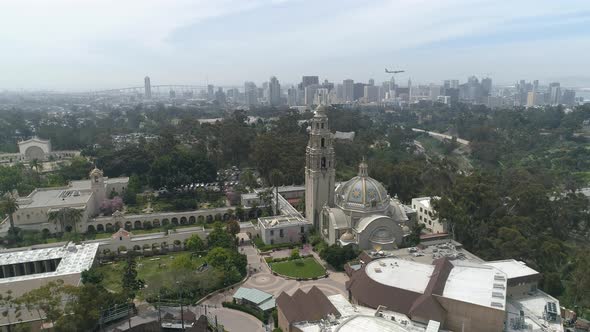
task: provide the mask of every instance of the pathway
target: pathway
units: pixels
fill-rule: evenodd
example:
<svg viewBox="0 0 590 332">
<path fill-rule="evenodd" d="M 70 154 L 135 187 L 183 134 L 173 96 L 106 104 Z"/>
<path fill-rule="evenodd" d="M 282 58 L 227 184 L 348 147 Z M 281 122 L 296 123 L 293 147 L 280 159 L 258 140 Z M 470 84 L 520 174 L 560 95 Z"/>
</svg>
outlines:
<svg viewBox="0 0 590 332">
<path fill-rule="evenodd" d="M 345 273 L 330 271 L 329 278 L 305 281 L 289 280 L 273 275 L 256 250 L 251 244 L 240 246 L 240 250 L 247 255 L 248 263 L 251 272 L 250 276 L 243 286 L 257 289 L 272 294 L 276 297 L 284 291 L 291 295 L 298 289 L 308 292 L 315 285 L 326 294 L 329 295 L 341 294 L 347 296 L 345 287 L 345 283 L 348 279 Z M 225 301 L 231 301 L 236 288 L 216 295 L 209 299 L 203 303 L 209 305 L 218 307 L 215 312 L 220 322 L 229 331 L 250 331 L 245 324 L 252 327 L 255 322 L 261 325 L 251 331 L 264 331 L 260 321 L 254 317 L 238 311 L 225 308 L 221 309 L 221 303 Z M 316 257 L 322 264 L 324 263 Z"/>
</svg>

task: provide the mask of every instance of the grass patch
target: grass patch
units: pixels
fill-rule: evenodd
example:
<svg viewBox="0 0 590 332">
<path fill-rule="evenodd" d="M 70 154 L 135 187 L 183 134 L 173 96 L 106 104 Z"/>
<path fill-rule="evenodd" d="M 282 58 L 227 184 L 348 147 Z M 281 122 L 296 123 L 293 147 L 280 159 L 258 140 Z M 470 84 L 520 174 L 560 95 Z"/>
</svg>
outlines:
<svg viewBox="0 0 590 332">
<path fill-rule="evenodd" d="M 313 257 L 308 257 L 299 259 L 282 262 L 274 263 L 270 264 L 272 271 L 282 275 L 291 277 L 296 278 L 315 278 L 319 277 L 324 276 L 326 272 L 325 268 L 318 263 Z"/>
<path fill-rule="evenodd" d="M 191 253 L 187 252 L 178 252 L 159 256 L 151 257 L 136 257 L 138 276 L 140 279 L 147 280 L 159 274 L 165 274 L 170 273 L 170 265 L 174 260 L 183 256 L 191 257 Z M 118 292 L 122 291 L 122 282 L 123 270 L 126 264 L 125 260 L 117 261 L 110 264 L 103 265 L 97 268 L 104 276 L 102 283 L 104 287 L 110 290 Z M 193 257 L 192 260 L 195 266 L 201 265 L 204 261 L 204 258 Z"/>
</svg>

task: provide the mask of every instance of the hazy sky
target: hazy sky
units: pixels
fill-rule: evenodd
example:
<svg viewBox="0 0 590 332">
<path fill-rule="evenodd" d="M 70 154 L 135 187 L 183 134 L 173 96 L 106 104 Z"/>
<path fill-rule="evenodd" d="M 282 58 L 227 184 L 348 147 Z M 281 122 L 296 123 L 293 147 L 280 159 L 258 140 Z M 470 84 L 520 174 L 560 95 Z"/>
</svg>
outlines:
<svg viewBox="0 0 590 332">
<path fill-rule="evenodd" d="M 263 81 L 275 74 L 282 83 L 301 81 L 301 75 L 315 75 L 334 81 L 350 78 L 361 82 L 373 77 L 378 82 L 388 79 L 383 67 L 404 69 L 408 72 L 398 78 L 404 81 L 411 77 L 414 82 L 438 82 L 453 78 L 465 81 L 467 76 L 489 74 L 497 84 L 511 83 L 519 79 L 548 81 L 559 80 L 563 85 L 590 87 L 590 0 L 271 0 L 0 0 L 0 89 L 22 89 L 88 90 L 142 85 L 144 75 L 150 75 L 153 84 L 201 84 L 242 85 L 245 80 Z"/>
</svg>

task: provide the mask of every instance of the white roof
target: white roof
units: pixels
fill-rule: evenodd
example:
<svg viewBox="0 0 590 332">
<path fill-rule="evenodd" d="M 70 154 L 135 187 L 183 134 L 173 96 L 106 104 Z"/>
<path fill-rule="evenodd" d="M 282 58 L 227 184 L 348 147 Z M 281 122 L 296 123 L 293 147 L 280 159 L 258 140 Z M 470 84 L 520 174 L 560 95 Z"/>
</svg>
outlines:
<svg viewBox="0 0 590 332">
<path fill-rule="evenodd" d="M 382 284 L 402 289 L 405 289 L 419 293 L 423 293 L 427 286 L 434 269 L 434 265 L 425 264 L 394 258 L 383 258 L 368 263 L 365 271 L 370 278 Z"/>
<path fill-rule="evenodd" d="M 360 314 L 365 315 L 374 315 L 376 310 L 366 307 L 362 306 L 352 305 L 344 296 L 339 294 L 328 296 L 329 301 L 330 301 L 338 311 L 342 317 L 347 317 Z"/>
<path fill-rule="evenodd" d="M 88 243 L 77 245 L 69 243 L 65 246 L 54 247 L 39 249 L 32 249 L 4 252 L 0 253 L 0 261 L 1 265 L 6 265 L 62 258 L 55 271 L 51 272 L 17 276 L 0 279 L 0 283 L 7 283 L 17 281 L 42 278 L 79 273 L 92 267 L 99 245 L 99 243 Z"/>
<path fill-rule="evenodd" d="M 506 274 L 508 279 L 512 279 L 527 276 L 536 275 L 540 273 L 529 267 L 523 262 L 514 260 L 515 259 L 505 260 L 493 261 L 485 263 L 485 265 L 492 266 L 496 268 Z"/>
<path fill-rule="evenodd" d="M 339 332 L 370 332 L 374 331 L 387 332 L 407 332 L 408 330 L 399 323 L 382 318 L 373 316 L 365 316 L 357 315 L 343 322 L 337 330 Z"/>
<path fill-rule="evenodd" d="M 65 189 L 61 188 L 59 189 L 51 189 L 47 190 L 41 189 L 37 189 L 26 198 L 19 201 L 20 208 L 52 207 L 71 206 L 78 206 L 85 205 L 94 193 L 86 191 L 82 191 L 74 189 Z M 31 203 L 26 204 L 27 199 Z"/>
<path fill-rule="evenodd" d="M 414 198 L 412 199 L 413 203 L 414 201 L 419 203 L 423 205 L 426 209 L 431 209 L 431 200 L 434 199 L 440 199 L 440 197 L 436 196 L 432 197 L 424 197 Z"/>
<path fill-rule="evenodd" d="M 447 279 L 443 293 L 444 297 L 470 303 L 501 310 L 505 310 L 506 294 L 506 277 L 504 273 L 492 267 L 480 264 L 456 260 L 451 262 L 454 266 Z"/>
</svg>

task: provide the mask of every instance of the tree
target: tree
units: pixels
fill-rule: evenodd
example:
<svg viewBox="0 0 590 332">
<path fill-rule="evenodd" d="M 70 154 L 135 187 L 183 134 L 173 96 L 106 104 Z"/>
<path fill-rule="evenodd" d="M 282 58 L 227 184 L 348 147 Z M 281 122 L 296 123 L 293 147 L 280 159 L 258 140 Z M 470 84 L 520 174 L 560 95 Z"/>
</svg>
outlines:
<svg viewBox="0 0 590 332">
<path fill-rule="evenodd" d="M 84 270 L 81 274 L 81 280 L 83 284 L 100 284 L 104 278 L 104 275 L 98 270 L 94 268 L 89 269 L 91 270 Z"/>
<path fill-rule="evenodd" d="M 35 170 L 36 173 L 41 173 L 39 172 L 43 170 L 43 163 L 37 159 L 34 159 L 29 162 L 29 164 L 30 168 Z"/>
<path fill-rule="evenodd" d="M 65 207 L 55 211 L 50 211 L 48 215 L 48 220 L 53 223 L 60 226 L 60 229 L 62 232 L 66 230 L 69 225 L 76 233 L 77 231 L 77 223 L 81 221 L 84 212 L 80 209 L 67 207 Z"/>
<path fill-rule="evenodd" d="M 236 247 L 235 237 L 224 229 L 221 223 L 218 222 L 214 224 L 213 232 L 212 230 L 207 237 L 207 244 L 209 248 L 214 248 L 219 247 L 232 249 Z"/>
<path fill-rule="evenodd" d="M 16 198 L 11 194 L 10 193 L 6 193 L 0 202 L 0 211 L 8 215 L 9 219 L 10 227 L 10 233 L 14 233 L 15 228 L 14 223 L 14 213 L 19 209 L 19 205 Z"/>
<path fill-rule="evenodd" d="M 57 322 L 64 314 L 64 308 L 62 304 L 62 297 L 67 287 L 73 287 L 64 285 L 64 281 L 60 279 L 55 281 L 51 281 L 39 288 L 30 291 L 22 295 L 19 299 L 29 311 L 36 310 L 41 318 L 42 316 L 40 312 L 44 313 L 46 319 L 53 323 Z"/>
<path fill-rule="evenodd" d="M 138 279 L 137 275 L 138 275 L 136 266 L 136 262 L 133 256 L 129 255 L 127 259 L 122 278 L 122 287 L 128 299 L 133 299 L 135 296 L 135 292 L 143 287 L 143 280 Z"/>
<path fill-rule="evenodd" d="M 300 252 L 298 248 L 295 248 L 291 250 L 290 259 L 292 259 L 292 260 L 300 258 Z"/>
<path fill-rule="evenodd" d="M 240 231 L 240 227 L 239 223 L 235 220 L 231 220 L 227 222 L 226 227 L 227 232 L 228 232 L 234 236 L 238 234 Z"/>
<path fill-rule="evenodd" d="M 199 235 L 195 234 L 194 233 L 191 237 L 186 240 L 186 246 L 185 244 L 186 249 L 187 249 L 194 252 L 199 252 L 203 251 L 207 248 L 206 247 L 203 241 Z"/>
<path fill-rule="evenodd" d="M 9 289 L 3 297 L 0 293 L 0 305 L 1 315 L 6 318 L 9 324 L 7 327 L 8 331 L 10 332 L 12 328 L 11 323 L 12 315 L 20 322 L 21 310 L 21 306 L 18 300 L 12 296 L 12 291 Z"/>
</svg>

